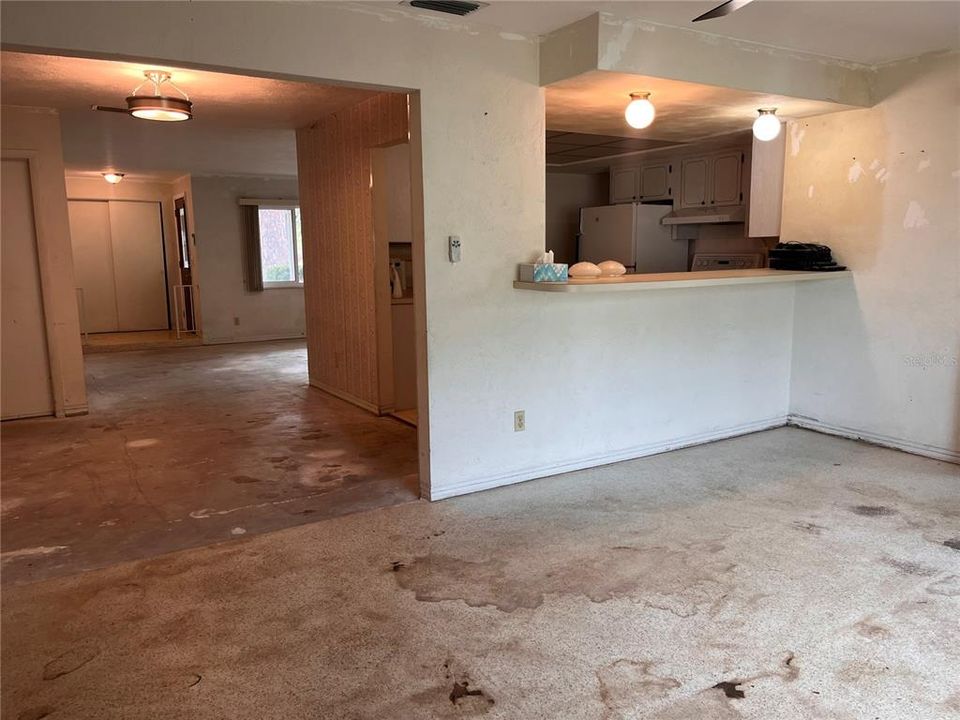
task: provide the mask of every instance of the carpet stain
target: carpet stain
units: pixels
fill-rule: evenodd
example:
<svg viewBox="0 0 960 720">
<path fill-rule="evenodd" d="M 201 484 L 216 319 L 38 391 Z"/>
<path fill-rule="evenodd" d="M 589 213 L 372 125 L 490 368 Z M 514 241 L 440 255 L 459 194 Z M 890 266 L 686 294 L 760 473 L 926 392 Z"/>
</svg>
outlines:
<svg viewBox="0 0 960 720">
<path fill-rule="evenodd" d="M 20 712 L 17 716 L 17 720 L 42 720 L 53 714 L 57 709 L 51 706 L 41 706 L 34 708 L 30 708 Z"/>
<path fill-rule="evenodd" d="M 587 549 L 571 550 L 571 554 L 550 564 L 530 563 L 521 556 L 473 561 L 442 554 L 428 554 L 393 569 L 399 587 L 414 593 L 418 600 L 426 602 L 461 601 L 471 607 L 494 607 L 508 614 L 520 608 L 533 609 L 540 607 L 547 595 L 568 596 L 584 596 L 596 604 L 623 597 L 683 617 L 695 615 L 704 606 L 710 606 L 732 589 L 730 575 L 737 565 L 688 551 L 659 546 L 648 546 L 608 552 L 600 555 L 592 554 Z"/>
<path fill-rule="evenodd" d="M 824 530 L 828 530 L 829 528 L 810 522 L 806 522 L 794 521 L 793 526 L 800 530 L 817 536 L 821 535 Z"/>
<path fill-rule="evenodd" d="M 600 697 L 605 707 L 604 718 L 610 719 L 628 716 L 630 712 L 647 705 L 652 701 L 663 699 L 671 691 L 680 687 L 681 683 L 674 678 L 658 675 L 652 672 L 653 662 L 622 658 L 600 668 L 596 673 L 600 690 Z"/>
<path fill-rule="evenodd" d="M 454 670 L 454 661 L 449 659 L 443 663 L 443 683 L 409 697 L 414 704 L 428 708 L 430 718 L 450 718 L 473 717 L 487 714 L 495 704 L 495 699 L 482 689 L 475 686 L 470 676 L 458 668 Z M 403 715 L 391 715 L 397 717 Z"/>
<path fill-rule="evenodd" d="M 257 478 L 245 475 L 238 475 L 231 478 L 232 482 L 239 484 L 247 484 L 258 483 L 261 481 Z"/>
<path fill-rule="evenodd" d="M 99 655 L 99 648 L 91 644 L 82 644 L 68 650 L 45 664 L 42 676 L 44 680 L 53 680 L 74 672 L 82 667 Z"/>
<path fill-rule="evenodd" d="M 859 635 L 872 639 L 885 637 L 890 634 L 890 630 L 883 626 L 873 622 L 868 618 L 864 619 L 853 625 Z"/>
<path fill-rule="evenodd" d="M 866 517 L 881 517 L 895 515 L 898 511 L 887 506 L 877 505 L 855 505 L 848 509 L 855 514 Z"/>
<path fill-rule="evenodd" d="M 928 593 L 944 596 L 953 597 L 960 595 L 960 576 L 956 575 L 950 575 L 933 582 L 926 589 Z"/>
<path fill-rule="evenodd" d="M 949 539 L 943 542 L 943 545 L 954 550 L 960 551 L 960 537 L 956 538 Z"/>
<path fill-rule="evenodd" d="M 932 577 L 938 573 L 937 569 L 916 562 L 899 560 L 888 557 L 883 557 L 880 562 L 896 570 L 899 574 L 906 575 L 924 577 Z"/>
<path fill-rule="evenodd" d="M 470 705 L 478 704 L 470 698 L 477 698 L 481 707 L 485 704 L 488 706 L 494 704 L 494 700 L 486 696 L 483 690 L 469 687 L 469 680 L 464 680 L 460 682 L 455 681 L 452 689 L 449 695 L 449 699 L 451 703 L 457 706 Z"/>
<path fill-rule="evenodd" d="M 745 692 L 740 688 L 744 681 L 735 681 L 723 681 L 711 686 L 715 689 L 722 691 L 727 698 L 736 699 L 741 699 L 745 698 Z"/>
</svg>

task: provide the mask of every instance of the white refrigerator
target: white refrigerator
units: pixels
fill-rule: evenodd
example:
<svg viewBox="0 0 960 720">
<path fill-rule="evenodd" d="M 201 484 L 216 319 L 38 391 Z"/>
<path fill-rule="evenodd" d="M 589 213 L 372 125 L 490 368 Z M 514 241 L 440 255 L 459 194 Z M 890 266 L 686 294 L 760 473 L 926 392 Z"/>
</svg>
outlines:
<svg viewBox="0 0 960 720">
<path fill-rule="evenodd" d="M 580 231 L 578 245 L 578 261 L 598 263 L 607 260 L 616 260 L 626 266 L 628 273 L 684 272 L 688 270 L 688 239 L 676 240 L 672 238 L 671 227 L 662 225 L 660 220 L 671 211 L 668 207 L 635 203 L 582 208 L 580 214 Z"/>
</svg>

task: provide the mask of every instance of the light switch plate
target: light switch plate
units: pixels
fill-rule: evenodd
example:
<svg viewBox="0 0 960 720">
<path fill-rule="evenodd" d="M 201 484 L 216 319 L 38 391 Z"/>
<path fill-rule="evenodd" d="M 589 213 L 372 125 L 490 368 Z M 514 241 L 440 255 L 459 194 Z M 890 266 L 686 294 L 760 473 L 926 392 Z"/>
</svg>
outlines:
<svg viewBox="0 0 960 720">
<path fill-rule="evenodd" d="M 460 236 L 449 236 L 448 241 L 448 245 L 449 259 L 451 263 L 456 263 L 460 262 L 462 258 L 461 251 L 461 243 Z"/>
</svg>

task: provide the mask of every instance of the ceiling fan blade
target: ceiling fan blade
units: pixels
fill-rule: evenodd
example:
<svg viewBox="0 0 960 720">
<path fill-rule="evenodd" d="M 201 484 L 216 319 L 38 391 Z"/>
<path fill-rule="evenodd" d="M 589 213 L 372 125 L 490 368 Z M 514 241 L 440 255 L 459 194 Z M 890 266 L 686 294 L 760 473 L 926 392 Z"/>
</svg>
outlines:
<svg viewBox="0 0 960 720">
<path fill-rule="evenodd" d="M 95 104 L 90 106 L 92 110 L 110 112 L 129 114 L 129 110 L 126 108 L 119 108 L 97 105 Z"/>
<path fill-rule="evenodd" d="M 693 19 L 692 23 L 726 16 L 738 10 L 754 0 L 727 0 L 709 11 Z"/>
</svg>

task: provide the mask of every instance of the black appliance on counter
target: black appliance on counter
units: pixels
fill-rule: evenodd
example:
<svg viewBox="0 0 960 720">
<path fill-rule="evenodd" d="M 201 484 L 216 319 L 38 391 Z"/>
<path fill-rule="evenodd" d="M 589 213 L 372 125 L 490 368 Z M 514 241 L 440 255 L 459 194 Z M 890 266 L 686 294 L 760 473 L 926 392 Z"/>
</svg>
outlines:
<svg viewBox="0 0 960 720">
<path fill-rule="evenodd" d="M 839 265 L 833 260 L 831 248 L 827 246 L 813 243 L 788 242 L 779 244 L 768 252 L 770 269 L 802 271 L 819 271 L 824 272 L 845 270 L 846 266 Z"/>
</svg>

